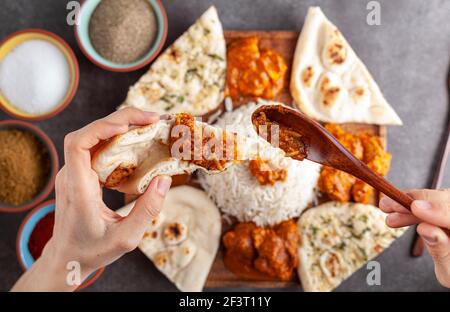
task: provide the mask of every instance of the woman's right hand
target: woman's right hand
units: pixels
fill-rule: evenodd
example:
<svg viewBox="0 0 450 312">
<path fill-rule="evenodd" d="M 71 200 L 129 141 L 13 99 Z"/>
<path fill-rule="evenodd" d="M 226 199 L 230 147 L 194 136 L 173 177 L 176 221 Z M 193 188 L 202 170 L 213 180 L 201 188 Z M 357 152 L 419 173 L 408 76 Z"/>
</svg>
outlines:
<svg viewBox="0 0 450 312">
<path fill-rule="evenodd" d="M 418 224 L 417 231 L 424 241 L 430 254 L 434 260 L 436 277 L 443 286 L 450 288 L 450 189 L 446 190 L 432 190 L 424 189 L 422 190 L 414 190 L 407 192 L 414 200 L 409 210 L 398 203 L 387 197 L 383 197 L 380 201 L 380 209 L 387 213 L 386 224 L 391 227 L 395 228 Z"/>
</svg>

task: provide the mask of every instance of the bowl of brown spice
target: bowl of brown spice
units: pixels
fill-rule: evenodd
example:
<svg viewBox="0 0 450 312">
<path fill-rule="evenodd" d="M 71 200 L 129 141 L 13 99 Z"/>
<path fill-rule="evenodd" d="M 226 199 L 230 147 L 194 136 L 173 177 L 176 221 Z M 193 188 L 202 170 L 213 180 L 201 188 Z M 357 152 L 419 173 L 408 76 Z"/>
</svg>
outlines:
<svg viewBox="0 0 450 312">
<path fill-rule="evenodd" d="M 82 5 L 78 15 L 75 30 L 76 39 L 80 48 L 87 58 L 102 69 L 118 72 L 130 72 L 146 66 L 158 55 L 164 45 L 167 35 L 168 25 L 166 12 L 160 0 L 85 0 Z"/>
<path fill-rule="evenodd" d="M 46 134 L 36 126 L 26 122 L 15 120 L 7 120 L 5 121 L 0 121 L 0 212 L 20 212 L 32 208 L 44 200 L 53 190 L 56 174 L 59 168 L 58 156 L 54 144 Z"/>
</svg>

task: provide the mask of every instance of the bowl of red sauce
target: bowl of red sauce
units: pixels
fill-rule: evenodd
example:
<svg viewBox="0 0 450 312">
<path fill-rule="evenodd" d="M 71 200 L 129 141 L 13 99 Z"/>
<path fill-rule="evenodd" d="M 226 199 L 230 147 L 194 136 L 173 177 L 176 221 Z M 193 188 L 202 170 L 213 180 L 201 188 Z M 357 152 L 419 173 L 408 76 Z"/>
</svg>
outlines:
<svg viewBox="0 0 450 312">
<path fill-rule="evenodd" d="M 18 232 L 16 242 L 16 250 L 19 263 L 24 271 L 28 270 L 41 255 L 45 246 L 52 236 L 55 218 L 55 200 L 50 200 L 41 204 L 28 213 L 24 220 L 23 220 Z M 100 277 L 104 270 L 104 267 L 90 274 L 85 280 L 77 289 L 81 289 L 90 285 Z"/>
</svg>

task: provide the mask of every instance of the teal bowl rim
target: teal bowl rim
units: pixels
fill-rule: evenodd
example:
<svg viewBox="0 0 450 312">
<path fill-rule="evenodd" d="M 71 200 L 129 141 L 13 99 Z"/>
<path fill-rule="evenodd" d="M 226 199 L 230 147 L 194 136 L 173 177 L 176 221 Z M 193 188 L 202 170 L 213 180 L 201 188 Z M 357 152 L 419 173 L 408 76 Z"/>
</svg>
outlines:
<svg viewBox="0 0 450 312">
<path fill-rule="evenodd" d="M 16 252 L 18 261 L 23 270 L 26 271 L 34 264 L 35 260 L 31 254 L 28 247 L 28 243 L 31 235 L 38 222 L 44 217 L 50 213 L 55 211 L 55 200 L 48 200 L 35 207 L 33 210 L 28 213 L 22 222 L 18 231 L 16 241 Z M 98 279 L 105 269 L 104 266 L 96 271 L 90 274 L 84 281 L 77 289 L 79 290 L 91 285 L 94 281 Z"/>
<path fill-rule="evenodd" d="M 151 5 L 156 16 L 158 29 L 157 35 L 149 52 L 137 61 L 126 64 L 120 64 L 112 62 L 101 56 L 93 47 L 89 37 L 89 25 L 91 17 L 95 9 L 101 0 L 83 0 L 77 19 L 77 22 L 75 28 L 75 35 L 78 45 L 85 56 L 93 63 L 99 67 L 106 70 L 116 72 L 130 72 L 141 68 L 149 64 L 159 53 L 163 47 L 167 37 L 168 27 L 168 21 L 165 9 L 160 0 L 147 0 Z"/>
</svg>

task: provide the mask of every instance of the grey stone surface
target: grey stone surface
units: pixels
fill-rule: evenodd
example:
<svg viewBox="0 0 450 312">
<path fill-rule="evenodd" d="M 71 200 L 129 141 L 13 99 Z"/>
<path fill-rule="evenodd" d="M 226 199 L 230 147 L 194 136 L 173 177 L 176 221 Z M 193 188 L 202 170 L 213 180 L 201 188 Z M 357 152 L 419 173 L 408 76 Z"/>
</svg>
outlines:
<svg viewBox="0 0 450 312">
<path fill-rule="evenodd" d="M 213 3 L 217 6 L 225 29 L 293 30 L 300 31 L 309 5 L 320 5 L 330 19 L 335 22 L 372 73 L 385 95 L 404 121 L 404 127 L 389 127 L 389 149 L 393 155 L 392 168 L 389 175 L 390 180 L 401 188 L 422 188 L 429 184 L 449 111 L 445 77 L 450 63 L 450 0 L 381 0 L 381 26 L 367 26 L 366 21 L 366 0 L 324 0 L 320 1 L 294 0 L 224 0 L 220 1 L 182 0 L 163 1 L 169 17 L 169 33 L 166 45 L 170 44 L 206 9 Z M 75 40 L 72 27 L 66 25 L 66 1 L 50 0 L 2 0 L 0 4 L 0 40 L 15 30 L 32 27 L 43 28 L 54 32 L 63 37 L 74 50 L 80 63 L 81 79 L 77 95 L 69 108 L 53 119 L 35 123 L 49 134 L 56 144 L 62 161 L 63 138 L 65 134 L 113 111 L 126 95 L 127 89 L 145 70 L 125 74 L 105 72 L 91 64 L 80 51 Z M 411 230 L 376 259 L 381 263 L 383 285 L 368 287 L 365 281 L 367 271 L 363 268 L 342 284 L 337 291 L 442 291 L 434 276 L 432 261 L 428 255 L 417 259 L 409 258 L 409 250 L 413 234 Z M 86 290 L 95 291 L 172 291 L 176 290 L 138 250 L 127 255 L 108 267 L 102 277 Z M 25 213 L 15 214 L 0 214 L 0 290 L 8 290 L 21 273 L 15 254 L 15 240 L 17 231 Z M 107 191 L 104 198 L 111 207 L 118 208 L 122 203 L 121 195 Z M 444 186 L 449 186 L 450 177 L 446 177 Z M 7 115 L 0 113 L 0 119 L 9 119 Z"/>
</svg>

